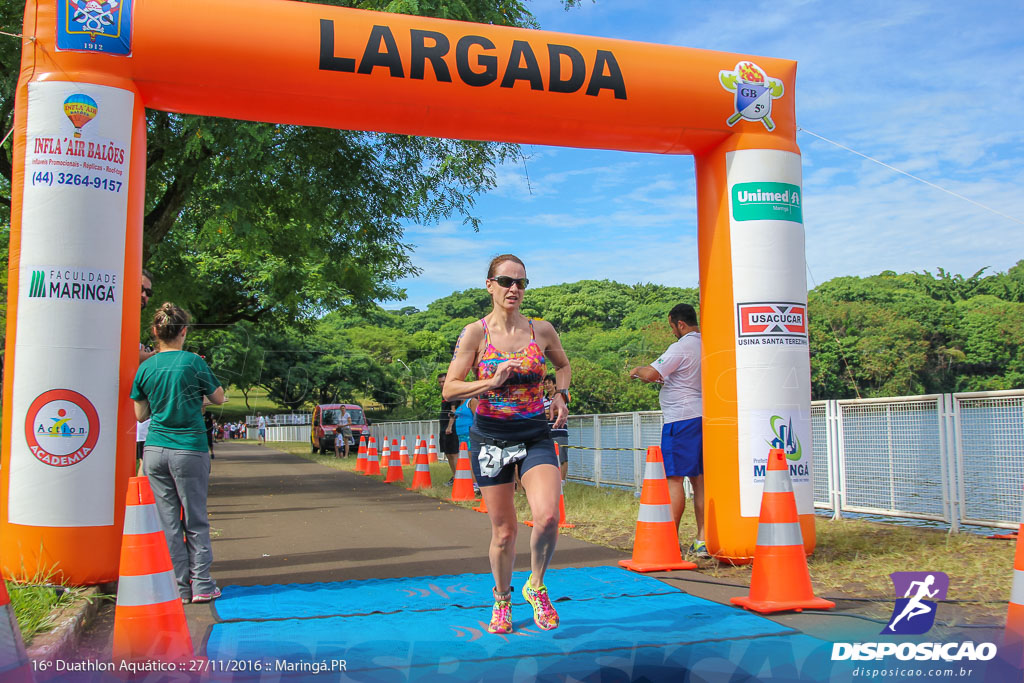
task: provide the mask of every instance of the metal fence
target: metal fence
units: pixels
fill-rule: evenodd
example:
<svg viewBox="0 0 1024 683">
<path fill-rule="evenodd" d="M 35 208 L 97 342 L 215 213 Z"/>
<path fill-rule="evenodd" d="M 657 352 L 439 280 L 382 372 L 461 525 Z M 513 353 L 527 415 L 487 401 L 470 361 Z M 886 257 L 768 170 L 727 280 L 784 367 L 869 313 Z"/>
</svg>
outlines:
<svg viewBox="0 0 1024 683">
<path fill-rule="evenodd" d="M 814 463 L 813 482 L 815 506 L 836 516 L 853 513 L 931 520 L 947 524 L 955 531 L 963 524 L 1016 529 L 1021 520 L 1022 492 L 1024 488 L 1024 390 L 813 402 L 811 410 Z M 659 444 L 662 422 L 660 411 L 573 416 L 569 417 L 569 478 L 601 486 L 631 487 L 640 492 L 646 446 Z M 376 437 L 393 439 L 438 433 L 438 420 L 373 424 Z"/>
<path fill-rule="evenodd" d="M 268 427 L 295 425 L 310 425 L 312 421 L 312 413 L 290 413 L 286 414 L 275 414 L 263 416 Z M 258 417 L 254 415 L 246 416 L 246 425 L 255 426 L 258 422 Z"/>
</svg>

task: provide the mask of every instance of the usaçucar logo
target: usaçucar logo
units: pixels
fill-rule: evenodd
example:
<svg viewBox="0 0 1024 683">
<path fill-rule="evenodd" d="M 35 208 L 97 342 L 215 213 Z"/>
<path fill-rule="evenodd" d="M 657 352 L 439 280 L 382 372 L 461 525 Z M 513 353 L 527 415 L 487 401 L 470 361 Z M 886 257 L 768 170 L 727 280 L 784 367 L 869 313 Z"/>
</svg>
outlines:
<svg viewBox="0 0 1024 683">
<path fill-rule="evenodd" d="M 782 422 L 786 419 L 778 415 L 773 415 L 770 419 L 770 428 L 774 437 L 770 440 L 766 440 L 770 447 L 774 449 L 782 449 L 789 460 L 800 460 L 802 456 L 802 447 L 799 439 L 793 430 L 792 425 L 792 418 L 790 417 L 787 423 Z"/>
<path fill-rule="evenodd" d="M 739 337 L 764 336 L 783 336 L 806 337 L 807 333 L 806 306 L 802 303 L 780 302 L 757 302 L 755 303 L 738 303 L 737 308 Z"/>
<path fill-rule="evenodd" d="M 27 412 L 25 423 L 25 434 L 28 448 L 40 462 L 57 467 L 67 467 L 85 460 L 95 448 L 99 436 L 100 426 L 98 414 L 92 403 L 80 393 L 66 389 L 53 389 L 40 394 L 32 403 Z"/>
<path fill-rule="evenodd" d="M 735 93 L 735 113 L 726 120 L 730 128 L 743 119 L 750 121 L 761 121 L 768 131 L 774 130 L 775 124 L 771 117 L 772 100 L 780 98 L 784 93 L 784 85 L 781 80 L 769 77 L 762 69 L 752 62 L 740 61 L 732 71 L 721 70 L 719 76 L 722 86 L 730 92 Z"/>
<path fill-rule="evenodd" d="M 57 49 L 123 55 L 131 55 L 131 32 L 133 0 L 59 0 L 58 5 L 58 22 Z"/>
<path fill-rule="evenodd" d="M 881 634 L 893 634 L 916 635 L 923 634 L 932 628 L 936 616 L 937 602 L 945 599 L 949 585 L 949 576 L 942 572 L 892 572 L 890 576 L 894 585 L 896 598 L 892 616 Z"/>
</svg>

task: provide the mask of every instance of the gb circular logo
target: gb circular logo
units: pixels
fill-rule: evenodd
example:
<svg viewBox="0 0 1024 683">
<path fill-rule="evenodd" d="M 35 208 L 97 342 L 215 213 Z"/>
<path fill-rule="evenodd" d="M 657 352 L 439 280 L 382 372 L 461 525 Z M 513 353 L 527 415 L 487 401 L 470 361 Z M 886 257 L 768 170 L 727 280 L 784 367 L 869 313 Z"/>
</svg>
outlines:
<svg viewBox="0 0 1024 683">
<path fill-rule="evenodd" d="M 54 389 L 43 393 L 34 400 L 28 409 L 25 425 L 26 439 L 30 450 L 39 461 L 52 466 L 67 467 L 83 461 L 94 449 L 98 440 L 100 428 L 98 413 L 90 401 L 80 393 L 65 389 Z"/>
</svg>

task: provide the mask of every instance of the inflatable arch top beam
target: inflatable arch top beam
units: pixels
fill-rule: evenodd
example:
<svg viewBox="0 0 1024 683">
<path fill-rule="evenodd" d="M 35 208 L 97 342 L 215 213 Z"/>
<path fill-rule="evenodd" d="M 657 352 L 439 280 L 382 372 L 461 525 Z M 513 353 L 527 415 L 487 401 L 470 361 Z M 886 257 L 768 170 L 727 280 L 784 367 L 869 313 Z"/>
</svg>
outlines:
<svg viewBox="0 0 1024 683">
<path fill-rule="evenodd" d="M 145 170 L 145 108 L 256 121 L 456 138 L 696 156 L 709 548 L 739 563 L 753 555 L 763 466 L 770 442 L 783 443 L 792 461 L 807 548 L 814 548 L 810 486 L 809 388 L 800 159 L 795 139 L 795 61 L 272 0 L 29 0 L 26 5 L 22 66 L 17 92 L 7 346 L 0 467 L 0 564 L 6 577 L 53 568 L 75 584 L 115 579 L 127 481 L 134 464 L 134 418 L 128 393 L 137 363 L 138 296 Z M 80 217 L 74 231 L 68 228 L 68 216 Z"/>
</svg>

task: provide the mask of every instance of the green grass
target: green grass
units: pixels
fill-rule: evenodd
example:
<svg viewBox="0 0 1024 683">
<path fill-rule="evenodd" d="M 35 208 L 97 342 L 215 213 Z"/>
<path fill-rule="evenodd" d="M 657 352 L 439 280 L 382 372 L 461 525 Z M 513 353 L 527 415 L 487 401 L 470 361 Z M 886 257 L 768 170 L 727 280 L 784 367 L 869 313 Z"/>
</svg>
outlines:
<svg viewBox="0 0 1024 683">
<path fill-rule="evenodd" d="M 84 599 L 85 588 L 59 588 L 54 586 L 39 584 L 20 584 L 8 581 L 6 586 L 23 641 L 27 643 L 38 634 L 46 632 L 52 628 L 54 618 L 61 609 Z"/>
<path fill-rule="evenodd" d="M 895 571 L 943 571 L 951 577 L 947 599 L 971 603 L 958 608 L 957 619 L 964 622 L 999 623 L 1006 617 L 1006 601 L 1012 589 L 1014 542 L 991 540 L 967 533 L 951 534 L 941 530 L 855 520 L 834 520 L 815 518 L 816 550 L 807 560 L 816 595 L 878 601 L 874 608 L 867 607 L 868 614 L 885 619 L 892 608 L 893 587 L 889 574 Z M 561 532 L 587 542 L 631 553 L 640 501 L 632 491 L 602 488 L 568 482 L 564 488 L 567 520 L 577 526 Z M 700 572 L 738 585 L 749 586 L 751 566 L 734 566 L 711 559 L 696 559 Z M 355 471 L 355 456 L 345 460 L 311 454 L 308 443 L 270 443 L 273 448 L 295 454 L 338 470 Z M 452 473 L 445 461 L 430 465 L 433 487 L 420 491 L 424 495 L 445 500 L 451 493 L 446 484 Z M 692 538 L 696 532 L 689 501 L 680 529 L 680 539 Z M 520 520 L 529 519 L 529 506 L 523 493 L 515 497 Z M 413 467 L 404 467 L 406 488 L 412 481 Z M 456 503 L 466 507 L 476 507 L 475 503 Z"/>
<path fill-rule="evenodd" d="M 261 388 L 255 388 L 248 393 L 249 408 L 246 407 L 246 401 L 241 391 L 234 387 L 230 387 L 226 391 L 228 402 L 219 406 L 208 406 L 207 410 L 220 422 L 243 420 L 248 415 L 253 415 L 259 412 L 264 415 L 289 411 L 282 409 L 268 399 L 266 390 Z"/>
</svg>

